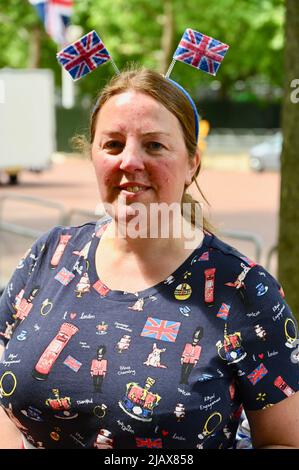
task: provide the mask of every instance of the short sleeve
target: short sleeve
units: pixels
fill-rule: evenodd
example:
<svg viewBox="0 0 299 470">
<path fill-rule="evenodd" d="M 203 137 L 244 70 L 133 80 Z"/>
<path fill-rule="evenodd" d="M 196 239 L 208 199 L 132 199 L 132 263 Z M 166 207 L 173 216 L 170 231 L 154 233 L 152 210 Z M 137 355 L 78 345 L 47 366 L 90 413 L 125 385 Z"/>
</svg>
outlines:
<svg viewBox="0 0 299 470">
<path fill-rule="evenodd" d="M 228 366 L 235 368 L 237 385 L 244 408 L 250 410 L 262 409 L 272 405 L 298 392 L 299 375 L 298 332 L 298 325 L 284 297 L 283 291 L 276 279 L 261 266 L 257 265 L 249 270 L 236 297 L 236 301 L 231 315 L 229 315 L 225 333 L 225 341 L 227 353 L 230 360 Z"/>
<path fill-rule="evenodd" d="M 16 313 L 22 301 L 23 295 L 27 285 L 33 273 L 45 247 L 46 242 L 50 233 L 47 232 L 38 239 L 24 255 L 19 262 L 0 299 L 0 341 L 6 345 L 12 334 L 16 317 Z"/>
</svg>

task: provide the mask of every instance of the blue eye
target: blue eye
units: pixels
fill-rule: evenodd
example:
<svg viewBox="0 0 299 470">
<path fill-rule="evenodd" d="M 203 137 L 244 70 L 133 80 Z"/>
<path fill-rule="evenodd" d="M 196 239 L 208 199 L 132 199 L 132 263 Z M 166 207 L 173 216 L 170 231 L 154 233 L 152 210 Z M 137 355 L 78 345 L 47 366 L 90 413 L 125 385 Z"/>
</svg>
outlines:
<svg viewBox="0 0 299 470">
<path fill-rule="evenodd" d="M 147 145 L 148 148 L 153 151 L 158 151 L 163 149 L 164 147 L 161 143 L 154 141 L 153 142 L 149 142 Z"/>
</svg>

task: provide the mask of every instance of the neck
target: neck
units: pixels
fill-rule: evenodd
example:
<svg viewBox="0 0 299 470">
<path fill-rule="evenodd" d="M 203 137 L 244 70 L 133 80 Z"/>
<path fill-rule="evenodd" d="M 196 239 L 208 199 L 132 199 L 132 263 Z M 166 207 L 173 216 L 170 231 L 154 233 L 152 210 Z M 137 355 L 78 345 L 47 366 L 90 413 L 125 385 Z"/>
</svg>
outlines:
<svg viewBox="0 0 299 470">
<path fill-rule="evenodd" d="M 177 255 L 184 252 L 191 251 L 200 245 L 203 239 L 203 230 L 198 228 L 194 229 L 190 224 L 184 223 L 184 229 L 179 233 L 165 233 L 159 236 L 148 233 L 137 236 L 125 230 L 123 225 L 118 224 L 116 220 L 112 220 L 102 237 L 102 241 L 110 247 L 114 252 L 120 255 L 130 255 L 136 258 L 144 259 L 144 260 L 153 258 L 158 259 L 159 255 L 163 256 L 167 253 Z"/>
</svg>

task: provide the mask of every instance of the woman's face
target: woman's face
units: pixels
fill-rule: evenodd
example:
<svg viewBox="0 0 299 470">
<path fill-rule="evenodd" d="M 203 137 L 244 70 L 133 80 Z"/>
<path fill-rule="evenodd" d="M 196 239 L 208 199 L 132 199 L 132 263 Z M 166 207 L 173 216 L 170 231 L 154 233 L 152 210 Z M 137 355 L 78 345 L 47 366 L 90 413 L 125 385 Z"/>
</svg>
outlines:
<svg viewBox="0 0 299 470">
<path fill-rule="evenodd" d="M 97 178 L 102 202 L 111 204 L 116 212 L 118 204 L 129 210 L 129 206 L 133 203 L 143 203 L 147 208 L 154 203 L 180 203 L 185 185 L 189 185 L 199 163 L 199 155 L 190 161 L 184 139 L 182 130 L 178 119 L 161 104 L 146 94 L 132 90 L 114 96 L 105 103 L 99 112 L 97 119 L 94 140 L 92 144 L 92 158 Z"/>
</svg>

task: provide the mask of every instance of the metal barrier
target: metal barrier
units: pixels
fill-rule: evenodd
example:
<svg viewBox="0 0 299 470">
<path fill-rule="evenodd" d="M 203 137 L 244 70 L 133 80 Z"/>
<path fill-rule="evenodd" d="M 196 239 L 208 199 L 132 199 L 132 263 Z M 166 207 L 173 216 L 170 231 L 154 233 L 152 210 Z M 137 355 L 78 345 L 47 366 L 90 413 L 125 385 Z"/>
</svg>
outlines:
<svg viewBox="0 0 299 470">
<path fill-rule="evenodd" d="M 274 254 L 277 253 L 278 249 L 278 245 L 275 245 L 271 247 L 266 256 L 266 258 L 265 267 L 267 271 L 271 272 L 271 260 Z"/>
<path fill-rule="evenodd" d="M 67 212 L 62 204 L 57 203 L 40 198 L 39 198 L 11 193 L 5 193 L 0 196 L 0 230 L 5 232 L 12 233 L 26 237 L 32 238 L 36 238 L 42 235 L 44 231 L 35 230 L 21 225 L 9 223 L 3 221 L 3 215 L 4 205 L 6 201 L 12 201 L 12 200 L 31 203 L 31 204 L 54 209 L 57 209 L 59 213 L 59 216 L 57 220 L 57 224 L 63 224 L 66 219 Z"/>
<path fill-rule="evenodd" d="M 23 225 L 4 221 L 4 210 L 7 203 L 14 201 L 35 205 L 39 210 L 47 208 L 57 210 L 58 214 L 54 221 L 54 225 L 63 225 L 67 217 L 67 212 L 62 204 L 57 203 L 40 198 L 17 194 L 12 192 L 4 193 L 0 196 L 0 235 L 5 233 L 20 236 L 29 239 L 34 240 L 40 237 L 45 231 L 31 228 Z M 0 294 L 8 280 L 4 277 L 3 279 L 3 272 L 7 267 L 7 258 L 4 265 L 4 268 L 0 269 Z M 0 259 L 4 259 L 3 255 Z"/>
<path fill-rule="evenodd" d="M 95 214 L 94 212 L 81 209 L 76 209 L 66 210 L 62 204 L 57 203 L 40 198 L 16 194 L 10 192 L 0 196 L 0 233 L 4 232 L 22 236 L 28 238 L 36 239 L 44 233 L 44 230 L 38 230 L 23 226 L 19 224 L 9 223 L 3 220 L 4 204 L 9 201 L 18 201 L 32 204 L 40 207 L 44 207 L 58 210 L 58 216 L 55 225 L 72 225 L 72 221 L 76 216 L 83 217 L 87 220 L 96 220 L 101 217 L 101 214 Z M 258 264 L 261 260 L 262 246 L 261 238 L 257 235 L 249 232 L 229 230 L 220 230 L 219 234 L 221 236 L 237 240 L 248 241 L 254 244 L 255 252 L 255 260 Z M 267 260 L 268 264 L 273 253 L 271 251 L 268 256 Z M 1 272 L 0 274 L 0 289 L 1 287 Z M 275 251 L 276 247 L 271 250 Z"/>
</svg>

